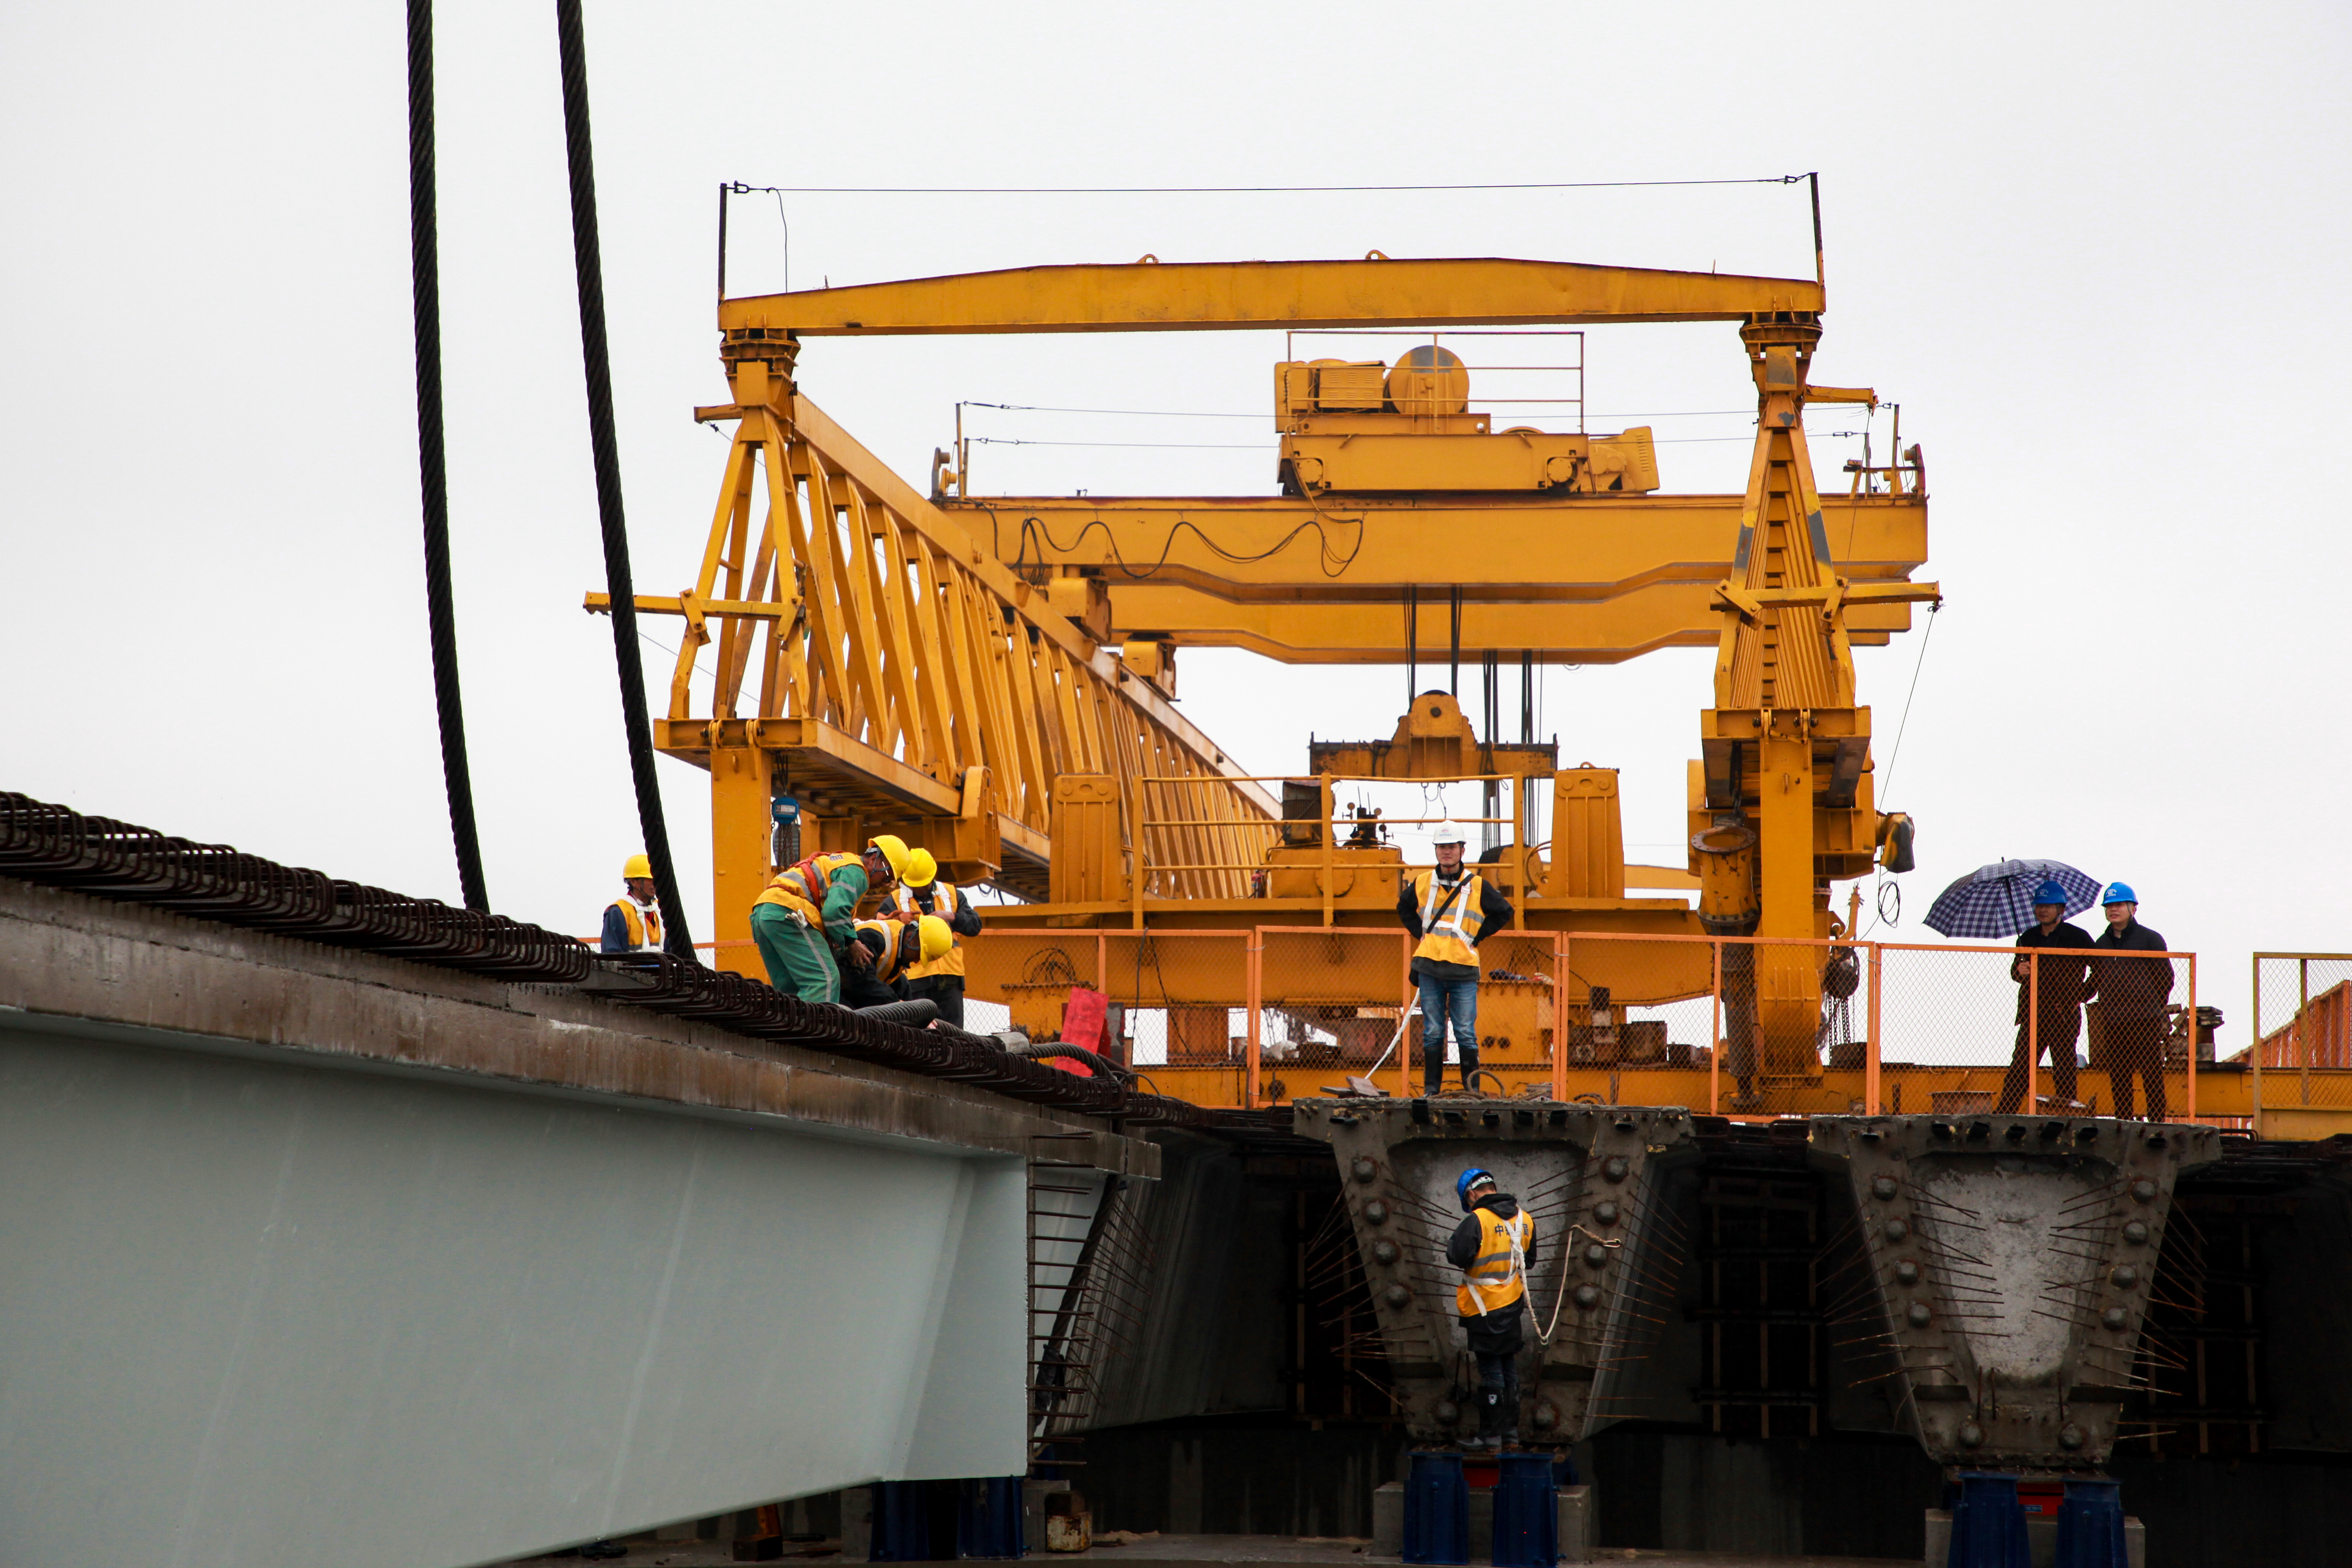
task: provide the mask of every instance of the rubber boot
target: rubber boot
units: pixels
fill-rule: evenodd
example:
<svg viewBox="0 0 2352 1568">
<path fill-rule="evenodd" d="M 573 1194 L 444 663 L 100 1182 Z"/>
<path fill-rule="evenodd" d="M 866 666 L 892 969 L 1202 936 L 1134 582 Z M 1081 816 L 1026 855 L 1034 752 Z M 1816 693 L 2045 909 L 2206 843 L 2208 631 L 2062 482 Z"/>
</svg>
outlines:
<svg viewBox="0 0 2352 1568">
<path fill-rule="evenodd" d="M 1465 1442 L 1465 1449 L 1472 1451 L 1491 1449 L 1498 1446 L 1503 1425 L 1502 1390 L 1495 1385 L 1481 1384 L 1475 1393 L 1478 1413 L 1478 1430 L 1475 1437 Z"/>
<path fill-rule="evenodd" d="M 1499 1417 L 1501 1426 L 1499 1448 L 1516 1448 L 1520 1441 L 1520 1384 L 1516 1355 L 1508 1364 L 1501 1395 Z"/>
<path fill-rule="evenodd" d="M 1461 1082 L 1465 1093 L 1478 1092 L 1476 1078 L 1478 1071 L 1478 1044 L 1475 1040 L 1459 1045 Z"/>
</svg>

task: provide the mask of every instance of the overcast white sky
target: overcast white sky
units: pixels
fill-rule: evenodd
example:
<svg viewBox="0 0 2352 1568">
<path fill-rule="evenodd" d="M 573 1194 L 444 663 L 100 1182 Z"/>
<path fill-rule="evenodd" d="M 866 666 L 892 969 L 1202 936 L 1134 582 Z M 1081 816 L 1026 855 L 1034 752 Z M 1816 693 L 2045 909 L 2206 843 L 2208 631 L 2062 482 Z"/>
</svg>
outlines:
<svg viewBox="0 0 2352 1568">
<path fill-rule="evenodd" d="M 1920 673 L 1899 763 L 1886 771 L 1921 639 L 1861 655 L 1888 804 L 1920 821 L 1900 937 L 1950 877 L 2002 856 L 2054 856 L 2140 888 L 2146 921 L 2204 958 L 2240 1045 L 2250 948 L 2352 949 L 2347 852 L 2346 314 L 2352 23 L 2341 5 L 1754 5 L 613 6 L 587 15 L 622 457 L 640 589 L 669 591 L 692 574 L 724 450 L 689 409 L 723 397 L 710 316 L 715 184 L 1095 185 L 1701 179 L 1822 170 L 1832 296 L 1818 377 L 1895 398 L 1930 465 L 1933 575 L 1949 595 Z M 402 6 L 14 5 L 0 20 L 0 486 L 2 787 L 422 894 L 457 898 L 438 767 L 420 576 L 410 352 Z M 636 839 L 605 624 L 578 608 L 602 580 L 574 315 L 551 5 L 479 0 L 445 7 L 438 49 L 446 358 L 460 648 L 490 892 L 503 913 L 585 933 Z M 1801 274 L 1811 266 L 1801 194 L 1766 185 L 1719 190 L 1216 197 L 790 197 L 791 269 L 801 286 L 1083 259 L 1486 255 Z M 803 357 L 804 388 L 919 485 L 959 401 L 1261 412 L 1278 335 L 816 343 Z M 1568 757 L 1624 768 L 1632 858 L 1674 861 L 1707 653 L 1550 674 L 1542 720 Z M 1303 767 L 1306 733 L 1385 734 L 1400 706 L 1396 672 L 1287 670 L 1232 653 L 1185 658 L 1185 711 L 1258 770 Z M 1730 327 L 1595 331 L 1589 392 L 1597 416 L 1735 410 L 1752 401 Z M 1254 451 L 992 446 L 974 460 L 980 489 L 1192 492 L 1270 489 L 1271 458 Z M 665 761 L 665 794 L 698 930 L 709 926 L 703 775 Z M 1201 441 L 1166 423 L 998 414 L 995 434 L 1048 440 Z M 749 198 L 736 206 L 738 291 L 783 285 L 776 212 Z M 1740 440 L 1663 444 L 1668 489 L 1735 488 L 1745 474 Z M 1739 436 L 1738 418 L 1658 419 L 1662 436 Z M 1213 421 L 1225 441 L 1264 441 L 1267 425 Z M 1825 476 L 1853 444 L 1820 443 Z"/>
</svg>

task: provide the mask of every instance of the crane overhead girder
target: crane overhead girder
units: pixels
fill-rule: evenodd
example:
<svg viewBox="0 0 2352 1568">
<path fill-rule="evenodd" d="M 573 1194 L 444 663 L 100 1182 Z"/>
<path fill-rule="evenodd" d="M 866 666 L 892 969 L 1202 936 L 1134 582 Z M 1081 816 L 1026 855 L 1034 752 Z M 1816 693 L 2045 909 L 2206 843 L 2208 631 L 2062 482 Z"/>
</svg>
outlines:
<svg viewBox="0 0 2352 1568">
<path fill-rule="evenodd" d="M 1370 259 L 1051 266 L 940 277 L 721 300 L 719 325 L 730 335 L 812 336 L 1341 328 L 1389 325 L 1537 325 L 1615 322 L 1737 321 L 1785 313 L 1816 314 L 1824 307 L 1824 288 L 1813 280 L 1499 258 Z"/>
</svg>

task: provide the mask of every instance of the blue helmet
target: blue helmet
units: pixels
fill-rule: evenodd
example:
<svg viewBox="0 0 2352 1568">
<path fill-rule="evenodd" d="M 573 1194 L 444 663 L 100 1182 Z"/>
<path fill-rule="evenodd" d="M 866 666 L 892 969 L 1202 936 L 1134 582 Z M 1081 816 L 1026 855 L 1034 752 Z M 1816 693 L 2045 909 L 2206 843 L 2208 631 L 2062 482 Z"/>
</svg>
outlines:
<svg viewBox="0 0 2352 1568">
<path fill-rule="evenodd" d="M 2053 879 L 2043 881 L 2036 889 L 2031 901 L 2034 905 L 2053 904 L 2063 907 L 2069 901 L 2067 891 L 2058 881 Z"/>
<path fill-rule="evenodd" d="M 1463 1172 L 1456 1181 L 1457 1198 L 1463 1210 L 1466 1213 L 1474 1207 L 1469 1194 L 1480 1183 L 1493 1184 L 1495 1180 L 1492 1173 L 1483 1168 L 1474 1167 Z"/>
<path fill-rule="evenodd" d="M 2109 884 L 2101 901 L 2104 905 L 2120 904 L 2137 904 L 2138 900 L 2136 892 L 2127 884 L 2118 882 Z"/>
</svg>

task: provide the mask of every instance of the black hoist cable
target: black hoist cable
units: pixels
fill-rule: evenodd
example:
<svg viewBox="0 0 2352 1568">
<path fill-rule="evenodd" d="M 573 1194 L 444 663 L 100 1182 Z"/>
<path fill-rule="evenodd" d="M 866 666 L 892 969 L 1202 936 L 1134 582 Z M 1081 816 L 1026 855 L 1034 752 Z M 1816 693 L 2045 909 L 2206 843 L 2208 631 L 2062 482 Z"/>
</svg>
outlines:
<svg viewBox="0 0 2352 1568">
<path fill-rule="evenodd" d="M 464 727 L 451 579 L 440 353 L 432 0 L 407 0 L 411 196 L 412 283 L 419 463 L 429 636 L 446 800 L 464 904 L 469 910 L 489 911 L 473 802 Z"/>
<path fill-rule="evenodd" d="M 643 838 L 664 917 L 666 950 L 683 960 L 693 958 L 693 945 L 669 851 L 657 779 L 637 633 L 614 426 L 593 166 L 590 110 L 580 0 L 556 0 L 579 310 L 593 455 L 613 631 L 629 757 Z"/>
</svg>

